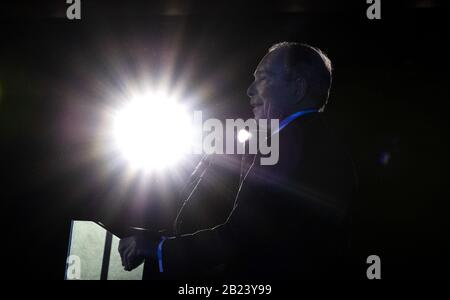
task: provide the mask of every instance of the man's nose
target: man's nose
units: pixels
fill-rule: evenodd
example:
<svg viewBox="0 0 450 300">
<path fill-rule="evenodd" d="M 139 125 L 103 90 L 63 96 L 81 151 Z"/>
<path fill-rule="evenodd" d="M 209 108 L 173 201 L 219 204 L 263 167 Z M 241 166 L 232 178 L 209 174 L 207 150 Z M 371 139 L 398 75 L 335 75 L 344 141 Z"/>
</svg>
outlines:
<svg viewBox="0 0 450 300">
<path fill-rule="evenodd" d="M 251 85 L 248 87 L 247 92 L 247 96 L 251 98 L 255 96 L 256 95 L 255 90 L 255 82 L 253 81 Z"/>
</svg>

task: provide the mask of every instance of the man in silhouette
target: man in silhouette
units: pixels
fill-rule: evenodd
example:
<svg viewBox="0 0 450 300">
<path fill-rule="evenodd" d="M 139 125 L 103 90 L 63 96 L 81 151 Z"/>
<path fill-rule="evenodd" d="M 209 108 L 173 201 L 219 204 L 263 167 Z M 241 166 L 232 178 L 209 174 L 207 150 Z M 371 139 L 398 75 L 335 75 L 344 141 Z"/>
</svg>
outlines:
<svg viewBox="0 0 450 300">
<path fill-rule="evenodd" d="M 215 227 L 190 234 L 175 235 L 166 237 L 141 234 L 122 239 L 119 249 L 125 269 L 130 270 L 147 260 L 166 278 L 232 278 L 265 279 L 328 278 L 341 275 L 346 271 L 342 270 L 348 238 L 346 229 L 349 202 L 355 189 L 355 176 L 352 162 L 325 121 L 323 112 L 328 100 L 332 76 L 331 62 L 321 50 L 307 45 L 298 43 L 284 42 L 272 46 L 256 68 L 254 79 L 247 92 L 255 119 L 280 119 L 279 142 L 279 162 L 272 166 L 259 165 L 256 156 L 245 155 L 242 160 L 240 178 L 234 191 L 234 201 L 227 218 Z"/>
</svg>

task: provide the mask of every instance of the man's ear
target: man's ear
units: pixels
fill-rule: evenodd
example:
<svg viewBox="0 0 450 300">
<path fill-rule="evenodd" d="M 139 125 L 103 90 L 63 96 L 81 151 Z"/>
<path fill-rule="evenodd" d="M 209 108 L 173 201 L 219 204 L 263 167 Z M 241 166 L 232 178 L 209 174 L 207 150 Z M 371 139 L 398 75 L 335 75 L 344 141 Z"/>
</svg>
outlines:
<svg viewBox="0 0 450 300">
<path fill-rule="evenodd" d="M 298 102 L 301 102 L 305 97 L 307 93 L 308 86 L 306 81 L 304 78 L 300 77 L 295 80 L 295 88 L 296 86 L 295 93 L 296 97 L 298 100 Z"/>
</svg>

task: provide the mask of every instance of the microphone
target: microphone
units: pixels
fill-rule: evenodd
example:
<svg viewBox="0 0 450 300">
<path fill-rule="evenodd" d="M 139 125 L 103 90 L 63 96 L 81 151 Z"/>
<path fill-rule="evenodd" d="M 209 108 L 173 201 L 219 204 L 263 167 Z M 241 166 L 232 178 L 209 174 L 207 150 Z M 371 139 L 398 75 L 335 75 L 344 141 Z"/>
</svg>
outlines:
<svg viewBox="0 0 450 300">
<path fill-rule="evenodd" d="M 212 162 L 212 156 L 209 154 L 204 154 L 194 169 L 189 178 L 183 189 L 181 190 L 180 195 L 180 199 L 185 199 L 182 204 L 178 212 L 173 224 L 173 229 L 175 236 L 178 232 L 178 228 L 181 223 L 180 217 L 185 207 L 194 193 L 195 191 Z"/>
</svg>

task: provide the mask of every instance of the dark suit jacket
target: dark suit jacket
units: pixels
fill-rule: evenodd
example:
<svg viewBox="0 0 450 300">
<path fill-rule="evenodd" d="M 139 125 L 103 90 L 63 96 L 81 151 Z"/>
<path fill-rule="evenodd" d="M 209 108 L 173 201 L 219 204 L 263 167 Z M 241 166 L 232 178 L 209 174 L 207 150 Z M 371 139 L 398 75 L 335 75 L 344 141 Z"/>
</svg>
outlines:
<svg viewBox="0 0 450 300">
<path fill-rule="evenodd" d="M 313 113 L 296 119 L 280 132 L 280 156 L 278 164 L 271 166 L 260 166 L 258 156 L 237 198 L 235 208 L 227 223 L 214 229 L 166 240 L 162 248 L 164 276 L 171 278 L 248 278 L 252 279 L 341 277 L 348 237 L 346 230 L 348 206 L 356 186 L 353 164 L 351 160 L 327 125 L 321 113 Z M 252 156 L 246 156 L 243 161 L 244 173 L 252 159 Z"/>
</svg>

